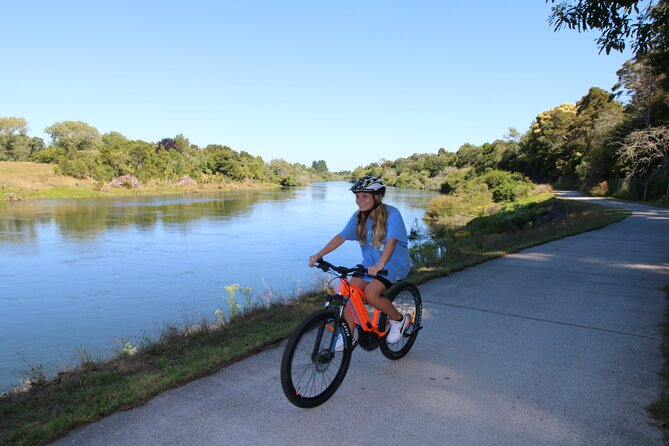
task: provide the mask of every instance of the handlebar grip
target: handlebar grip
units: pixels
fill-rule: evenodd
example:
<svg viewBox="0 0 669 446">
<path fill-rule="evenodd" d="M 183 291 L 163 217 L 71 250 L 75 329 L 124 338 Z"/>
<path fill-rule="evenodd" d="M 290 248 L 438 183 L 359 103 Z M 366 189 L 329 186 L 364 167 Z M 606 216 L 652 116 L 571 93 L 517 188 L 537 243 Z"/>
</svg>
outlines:
<svg viewBox="0 0 669 446">
<path fill-rule="evenodd" d="M 329 262 L 328 262 L 322 258 L 318 260 L 317 260 L 315 264 L 315 266 L 322 270 L 322 271 L 326 272 L 329 270 L 339 271 L 337 270 L 339 269 Z"/>
</svg>

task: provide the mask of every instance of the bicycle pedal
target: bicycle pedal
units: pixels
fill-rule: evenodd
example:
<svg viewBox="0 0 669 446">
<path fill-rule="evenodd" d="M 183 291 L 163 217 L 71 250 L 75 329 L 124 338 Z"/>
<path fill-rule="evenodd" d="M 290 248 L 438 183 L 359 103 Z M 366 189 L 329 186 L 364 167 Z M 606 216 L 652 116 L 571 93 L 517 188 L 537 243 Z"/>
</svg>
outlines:
<svg viewBox="0 0 669 446">
<path fill-rule="evenodd" d="M 410 336 L 411 334 L 420 330 L 424 327 L 420 326 L 416 326 L 410 325 L 404 332 L 404 336 Z"/>
</svg>

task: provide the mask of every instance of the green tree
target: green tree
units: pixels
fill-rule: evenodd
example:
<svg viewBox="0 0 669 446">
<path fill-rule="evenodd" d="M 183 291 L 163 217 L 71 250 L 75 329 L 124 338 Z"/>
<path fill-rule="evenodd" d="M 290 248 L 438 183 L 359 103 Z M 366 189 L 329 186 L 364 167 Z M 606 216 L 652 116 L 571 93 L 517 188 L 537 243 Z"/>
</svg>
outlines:
<svg viewBox="0 0 669 446">
<path fill-rule="evenodd" d="M 164 138 L 158 142 L 156 147 L 156 151 L 165 150 L 169 151 L 170 150 L 174 150 L 176 147 L 176 140 L 173 138 Z"/>
<path fill-rule="evenodd" d="M 366 169 L 363 167 L 356 167 L 351 174 L 351 178 L 349 179 L 353 180 L 358 179 L 363 177 L 368 174 L 367 173 Z"/>
<path fill-rule="evenodd" d="M 576 103 L 576 115 L 568 130 L 567 139 L 561 160 L 563 167 L 563 174 L 575 179 L 577 177 L 584 181 L 594 183 L 606 178 L 611 171 L 607 171 L 612 165 L 608 157 L 614 153 L 605 146 L 611 144 L 608 134 L 618 125 L 622 122 L 623 108 L 613 94 L 599 88 L 594 87 Z"/>
<path fill-rule="evenodd" d="M 297 163 L 290 163 L 282 159 L 273 159 L 266 167 L 268 180 L 287 186 L 303 185 L 321 179 L 313 170 L 314 169 L 308 168 L 304 165 Z M 260 157 L 256 157 L 258 160 L 262 160 Z"/>
<path fill-rule="evenodd" d="M 32 141 L 27 135 L 28 129 L 27 122 L 24 118 L 12 117 L 0 118 L 0 160 L 21 161 L 28 160 L 32 150 Z"/>
<path fill-rule="evenodd" d="M 253 156 L 245 151 L 241 151 L 239 154 L 240 161 L 242 165 L 244 173 L 244 178 L 262 181 L 266 181 L 269 177 L 267 167 L 261 156 Z"/>
<path fill-rule="evenodd" d="M 618 82 L 613 89 L 620 96 L 625 96 L 628 100 L 625 108 L 631 121 L 638 121 L 644 127 L 661 124 L 669 120 L 669 95 L 660 82 L 665 75 L 659 76 L 653 72 L 649 64 L 641 60 L 632 60 L 625 63 L 617 72 Z"/>
<path fill-rule="evenodd" d="M 243 180 L 246 176 L 241 161 L 240 154 L 229 147 L 217 145 L 208 145 L 204 150 L 206 159 L 205 166 L 208 173 L 222 175 L 230 179 L 238 181 Z"/>
<path fill-rule="evenodd" d="M 509 143 L 501 140 L 497 140 L 491 143 L 485 143 L 481 146 L 472 145 L 468 143 L 461 146 L 457 153 L 457 157 L 456 166 L 460 168 L 471 167 L 478 173 L 482 173 L 489 169 L 494 169 L 498 168 L 503 159 L 504 152 L 509 150 Z"/>
<path fill-rule="evenodd" d="M 312 167 L 317 173 L 321 174 L 325 174 L 329 171 L 326 163 L 323 159 L 318 161 L 313 161 L 312 163 Z"/>
<path fill-rule="evenodd" d="M 476 182 L 483 182 L 488 186 L 488 190 L 491 192 L 493 201 L 497 203 L 502 202 L 513 202 L 528 195 L 533 186 L 529 180 L 517 173 L 513 173 L 495 169 L 490 169 L 484 175 L 475 179 Z"/>
<path fill-rule="evenodd" d="M 407 159 L 406 158 L 405 168 L 400 170 L 400 173 L 407 169 L 416 172 L 421 172 L 431 178 L 443 173 L 453 159 L 446 154 L 443 155 L 427 153 L 428 154 L 414 154 Z"/>
<path fill-rule="evenodd" d="M 190 142 L 183 134 L 177 134 L 174 139 L 174 145 L 173 149 L 180 153 L 184 153 L 188 152 L 193 148 Z"/>
<path fill-rule="evenodd" d="M 555 181 L 565 173 L 565 153 L 568 148 L 568 131 L 576 116 L 576 106 L 572 104 L 564 104 L 550 110 L 540 113 L 536 118 L 523 144 L 522 151 L 524 173 L 534 180 L 540 182 Z"/>
<path fill-rule="evenodd" d="M 665 195 L 665 200 L 669 199 L 669 127 L 664 126 L 635 130 L 625 138 L 621 147 L 619 160 L 622 166 L 627 169 L 630 177 L 641 179 L 644 183 L 642 199 L 646 201 L 649 182 L 656 177 L 662 177 L 668 179 Z"/>
<path fill-rule="evenodd" d="M 73 158 L 76 151 L 86 151 L 99 149 L 102 143 L 102 139 L 97 129 L 89 124 L 79 121 L 62 121 L 54 124 L 46 128 L 45 132 L 51 136 L 53 146 L 64 149 L 68 154 L 69 157 Z"/>
<path fill-rule="evenodd" d="M 118 149 L 114 150 L 113 145 L 109 145 L 105 144 L 101 149 L 97 158 L 96 159 L 97 166 L 96 171 L 96 178 L 100 180 L 110 181 L 114 178 L 128 174 L 131 174 L 133 171 L 130 165 L 129 159 L 127 151 Z"/>
<path fill-rule="evenodd" d="M 611 50 L 622 52 L 630 42 L 636 59 L 647 58 L 656 75 L 669 73 L 669 0 L 648 1 L 634 0 L 571 0 L 563 1 L 549 0 L 555 4 L 551 9 L 550 22 L 556 31 L 563 28 L 574 29 L 580 32 L 597 29 L 601 33 L 596 41 L 600 50 L 609 54 Z M 669 78 L 665 77 L 662 81 L 665 88 L 669 88 Z"/>
<path fill-rule="evenodd" d="M 101 137 L 102 145 L 107 148 L 113 150 L 118 150 L 122 149 L 127 146 L 130 141 L 123 135 L 118 132 L 113 131 L 103 134 Z"/>
<path fill-rule="evenodd" d="M 478 164 L 478 159 L 480 155 L 480 147 L 469 143 L 465 143 L 456 151 L 456 167 L 461 168 Z"/>
<path fill-rule="evenodd" d="M 441 193 L 449 195 L 462 194 L 468 190 L 468 174 L 471 169 L 469 168 L 460 168 L 449 171 L 441 186 Z"/>
<path fill-rule="evenodd" d="M 626 47 L 627 41 L 631 39 L 633 48 L 636 53 L 646 53 L 650 48 L 655 34 L 659 25 L 651 14 L 652 3 L 648 3 L 638 0 L 591 0 L 561 1 L 549 0 L 556 5 L 551 7 L 551 13 L 549 20 L 556 32 L 564 27 L 582 32 L 590 30 L 600 30 L 601 34 L 596 41 L 600 50 L 609 54 L 611 50 L 622 52 Z M 665 3 L 661 0 L 660 4 Z"/>
<path fill-rule="evenodd" d="M 59 174 L 70 176 L 77 178 L 95 178 L 97 170 L 96 154 L 91 151 L 82 151 L 84 152 L 74 153 L 71 157 L 63 155 L 58 157 L 57 164 L 55 172 Z"/>
</svg>

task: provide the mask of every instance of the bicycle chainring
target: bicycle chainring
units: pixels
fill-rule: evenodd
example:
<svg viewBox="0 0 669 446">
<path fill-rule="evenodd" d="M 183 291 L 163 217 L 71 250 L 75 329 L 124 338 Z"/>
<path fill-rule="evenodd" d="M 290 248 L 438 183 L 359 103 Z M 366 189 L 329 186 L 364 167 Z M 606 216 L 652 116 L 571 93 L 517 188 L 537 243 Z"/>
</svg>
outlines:
<svg viewBox="0 0 669 446">
<path fill-rule="evenodd" d="M 375 333 L 365 332 L 359 331 L 359 344 L 364 350 L 371 351 L 375 349 L 379 346 L 379 336 Z"/>
</svg>

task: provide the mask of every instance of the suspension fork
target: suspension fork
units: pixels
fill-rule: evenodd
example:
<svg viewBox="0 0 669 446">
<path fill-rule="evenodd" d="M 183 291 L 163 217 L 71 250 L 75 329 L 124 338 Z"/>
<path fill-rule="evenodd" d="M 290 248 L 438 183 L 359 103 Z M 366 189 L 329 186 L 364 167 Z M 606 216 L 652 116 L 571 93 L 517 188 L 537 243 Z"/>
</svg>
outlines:
<svg viewBox="0 0 669 446">
<path fill-rule="evenodd" d="M 342 323 L 346 323 L 343 313 L 348 301 L 344 296 L 338 295 L 333 296 L 325 302 L 325 308 L 330 308 L 332 300 L 338 301 L 337 315 L 332 324 L 332 335 L 330 340 L 329 359 L 330 359 L 334 356 L 337 334 Z M 319 358 L 321 341 L 325 332 L 325 327 L 329 324 L 321 324 L 318 328 L 316 339 L 311 354 L 312 361 L 317 361 Z"/>
</svg>

